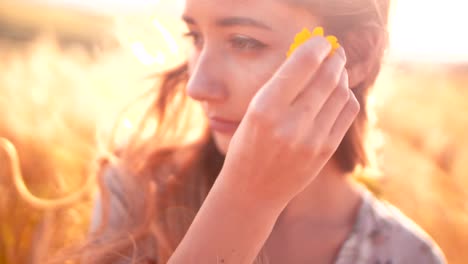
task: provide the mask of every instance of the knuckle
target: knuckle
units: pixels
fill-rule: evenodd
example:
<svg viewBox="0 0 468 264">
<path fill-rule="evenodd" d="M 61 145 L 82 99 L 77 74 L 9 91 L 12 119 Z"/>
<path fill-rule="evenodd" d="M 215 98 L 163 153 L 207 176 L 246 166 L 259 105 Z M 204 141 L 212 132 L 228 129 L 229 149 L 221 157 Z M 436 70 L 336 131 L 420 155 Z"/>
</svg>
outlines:
<svg viewBox="0 0 468 264">
<path fill-rule="evenodd" d="M 327 86 L 331 87 L 331 89 L 342 88 L 346 88 L 345 86 L 340 83 L 340 74 L 336 71 L 332 69 L 327 71 L 324 75 L 325 81 L 324 79 L 324 84 Z"/>
<path fill-rule="evenodd" d="M 272 138 L 273 142 L 279 146 L 282 150 L 288 151 L 293 150 L 294 146 L 293 145 L 293 137 L 290 132 L 284 129 L 273 129 L 271 133 Z"/>
<path fill-rule="evenodd" d="M 337 78 L 337 71 L 331 66 L 333 65 L 327 64 L 322 68 L 321 75 L 322 79 L 326 82 L 328 83 L 337 82 L 336 80 Z"/>
<path fill-rule="evenodd" d="M 333 148 L 326 143 L 319 143 L 315 141 L 316 142 L 311 142 L 305 146 L 302 150 L 302 154 L 310 157 L 314 157 L 316 159 L 321 160 L 325 160 L 329 158 L 332 154 L 333 152 Z"/>
<path fill-rule="evenodd" d="M 347 101 L 348 102 L 351 96 L 351 91 L 345 87 L 339 86 L 336 89 L 335 93 L 338 101 L 343 104 L 341 106 L 343 107 L 344 103 L 345 105 Z"/>
<path fill-rule="evenodd" d="M 328 160 L 336 150 L 336 149 L 333 142 L 332 142 L 330 138 L 326 137 L 322 138 L 318 137 L 310 140 L 309 141 L 302 144 L 300 148 L 300 153 L 302 156 L 309 157 L 314 157 L 314 159 L 323 160 Z"/>
<path fill-rule="evenodd" d="M 335 152 L 335 148 L 334 144 L 331 143 L 333 142 L 330 142 L 323 145 L 321 150 L 319 154 L 319 157 L 322 158 L 327 159 Z"/>
<path fill-rule="evenodd" d="M 328 62 L 323 65 L 321 72 L 322 78 L 328 83 L 332 84 L 333 86 L 342 85 L 341 83 L 340 83 L 345 76 L 342 76 L 346 73 L 344 73 L 344 69 L 345 71 L 343 59 L 334 56 Z"/>
<path fill-rule="evenodd" d="M 356 118 L 360 111 L 360 105 L 353 95 L 352 95 L 348 101 L 344 109 L 344 115 L 348 118 L 352 119 Z"/>
<path fill-rule="evenodd" d="M 307 159 L 315 158 L 317 155 L 317 149 L 315 146 L 308 144 L 304 144 L 299 146 L 297 151 L 299 157 Z"/>
<path fill-rule="evenodd" d="M 361 110 L 361 106 L 360 104 L 354 95 L 355 94 L 351 94 L 350 96 L 349 103 L 350 110 L 353 114 L 357 115 L 360 111 Z"/>
<path fill-rule="evenodd" d="M 346 52 L 343 47 L 339 47 L 337 51 L 337 52 L 340 56 L 344 63 L 346 64 L 347 62 L 348 61 Z"/>
<path fill-rule="evenodd" d="M 250 119 L 255 120 L 263 118 L 263 116 L 265 111 L 257 104 L 253 105 L 252 104 L 249 110 L 249 115 Z"/>
<path fill-rule="evenodd" d="M 322 148 L 323 142 L 317 138 L 315 138 L 311 140 L 303 144 L 303 145 L 301 149 L 301 153 L 304 155 L 311 156 L 315 157 L 320 156 L 321 151 L 322 153 Z"/>
<path fill-rule="evenodd" d="M 258 126 L 262 127 L 269 128 L 273 127 L 274 123 L 274 118 L 270 111 L 267 111 L 265 108 L 258 105 L 256 105 L 250 109 L 249 116 L 249 121 L 255 125 Z"/>
<path fill-rule="evenodd" d="M 310 142 L 301 144 L 300 149 L 300 154 L 306 156 L 315 156 L 316 153 L 318 148 L 317 146 L 318 146 L 315 141 Z"/>
<path fill-rule="evenodd" d="M 342 73 L 342 76 L 344 83 L 345 86 L 349 86 L 349 74 L 347 69 L 345 67 Z"/>
</svg>

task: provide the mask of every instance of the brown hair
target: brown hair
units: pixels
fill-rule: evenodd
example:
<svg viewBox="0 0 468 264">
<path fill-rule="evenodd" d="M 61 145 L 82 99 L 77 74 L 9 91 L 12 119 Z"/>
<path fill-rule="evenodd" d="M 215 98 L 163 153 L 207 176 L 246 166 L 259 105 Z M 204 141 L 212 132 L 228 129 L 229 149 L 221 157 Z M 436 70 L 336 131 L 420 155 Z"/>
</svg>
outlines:
<svg viewBox="0 0 468 264">
<path fill-rule="evenodd" d="M 97 228 L 84 248 L 84 263 L 113 263 L 118 259 L 128 258 L 136 263 L 166 263 L 184 235 L 215 180 L 222 166 L 224 158 L 217 150 L 207 129 L 196 143 L 181 145 L 190 129 L 195 126 L 194 103 L 185 95 L 185 86 L 188 80 L 187 65 L 183 65 L 163 75 L 162 81 L 154 90 L 156 97 L 142 119 L 139 129 L 124 149 L 117 151 L 119 163 L 104 160 L 100 174 L 101 210 L 100 228 Z M 362 110 L 335 154 L 334 159 L 344 173 L 352 173 L 359 167 L 364 168 L 369 165 L 365 142 L 368 121 L 367 96 L 378 75 L 387 41 L 387 24 L 389 9 L 389 0 L 359 0 L 353 1 L 331 0 L 316 1 L 304 0 L 287 0 L 295 4 L 304 6 L 324 18 L 324 26 L 329 34 L 337 35 L 348 56 L 348 68 L 359 64 L 366 72 L 366 78 L 356 85 L 353 90 L 360 104 Z M 125 213 L 115 218 L 115 201 L 125 206 Z"/>
</svg>

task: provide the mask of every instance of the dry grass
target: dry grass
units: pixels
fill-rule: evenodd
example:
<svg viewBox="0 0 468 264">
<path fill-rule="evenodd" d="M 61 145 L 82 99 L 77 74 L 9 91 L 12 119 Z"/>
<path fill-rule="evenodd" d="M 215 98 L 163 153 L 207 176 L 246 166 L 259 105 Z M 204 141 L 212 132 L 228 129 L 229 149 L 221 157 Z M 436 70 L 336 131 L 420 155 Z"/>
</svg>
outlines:
<svg viewBox="0 0 468 264">
<path fill-rule="evenodd" d="M 0 112 L 2 113 L 0 125 L 0 136 L 11 140 L 18 150 L 25 181 L 32 194 L 39 197 L 53 199 L 65 196 L 81 187 L 89 174 L 93 172 L 93 161 L 97 153 L 97 127 L 104 134 L 108 132 L 116 115 L 128 99 L 140 93 L 148 84 L 137 79 L 144 77 L 142 70 L 137 61 L 124 55 L 111 54 L 101 57 L 100 63 L 93 62 L 86 52 L 78 49 L 63 53 L 51 38 L 46 37 L 33 43 L 26 44 L 19 49 L 16 45 L 4 41 L 0 43 L 0 73 Z M 4 151 L 0 151 L 0 256 L 0 263 L 41 263 L 31 261 L 50 249 L 54 250 L 84 235 L 87 226 L 91 200 L 89 195 L 70 207 L 45 212 L 30 205 L 20 198 L 13 186 L 11 172 Z M 122 74 L 121 63 L 128 65 L 129 69 Z M 51 244 L 47 246 L 49 237 Z"/>
<path fill-rule="evenodd" d="M 9 138 L 18 148 L 26 183 L 34 195 L 46 198 L 61 197 L 80 187 L 88 173 L 93 171 L 92 162 L 96 153 L 96 126 L 110 123 L 122 105 L 141 91 L 149 83 L 137 81 L 147 71 L 138 62 L 124 53 L 105 55 L 96 63 L 79 50 L 61 52 L 48 37 L 19 49 L 5 42 L 0 42 L 0 113 L 0 136 Z M 468 140 L 465 134 L 468 129 L 468 89 L 467 68 L 443 66 L 405 65 L 389 65 L 385 69 L 377 85 L 376 99 L 380 126 L 385 133 L 382 161 L 385 176 L 380 183 L 384 198 L 393 202 L 428 231 L 439 243 L 452 263 L 466 263 L 468 256 L 464 246 L 468 243 L 468 179 L 464 177 L 468 167 Z M 91 200 L 89 195 L 69 207 L 45 212 L 32 207 L 21 199 L 12 187 L 10 168 L 6 165 L 4 152 L 0 152 L 0 263 L 35 263 L 43 255 L 84 236 L 87 227 Z"/>
<path fill-rule="evenodd" d="M 468 140 L 465 135 L 468 130 L 468 92 L 467 88 L 468 82 L 466 65 L 396 65 L 386 69 L 382 75 L 377 86 L 376 100 L 384 103 L 378 106 L 379 125 L 385 133 L 385 142 L 382 155 L 382 161 L 385 177 L 381 185 L 385 198 L 391 201 L 422 226 L 436 239 L 443 249 L 451 263 L 466 263 L 468 255 L 465 249 L 468 242 L 468 180 L 465 176 L 468 169 Z"/>
</svg>

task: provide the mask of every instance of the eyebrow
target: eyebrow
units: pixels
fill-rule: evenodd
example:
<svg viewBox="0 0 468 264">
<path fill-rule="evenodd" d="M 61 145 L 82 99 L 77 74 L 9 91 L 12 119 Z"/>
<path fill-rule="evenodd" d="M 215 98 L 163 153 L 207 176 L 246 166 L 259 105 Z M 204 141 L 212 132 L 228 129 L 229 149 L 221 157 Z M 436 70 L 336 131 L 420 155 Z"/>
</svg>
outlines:
<svg viewBox="0 0 468 264">
<path fill-rule="evenodd" d="M 217 20 L 216 20 L 215 24 L 221 27 L 245 26 L 248 26 L 255 27 L 267 30 L 271 30 L 273 29 L 269 26 L 259 21 L 250 18 L 244 17 L 228 17 Z M 188 16 L 185 15 L 181 18 L 188 24 L 190 24 L 195 25 L 196 23 L 194 19 Z"/>
</svg>

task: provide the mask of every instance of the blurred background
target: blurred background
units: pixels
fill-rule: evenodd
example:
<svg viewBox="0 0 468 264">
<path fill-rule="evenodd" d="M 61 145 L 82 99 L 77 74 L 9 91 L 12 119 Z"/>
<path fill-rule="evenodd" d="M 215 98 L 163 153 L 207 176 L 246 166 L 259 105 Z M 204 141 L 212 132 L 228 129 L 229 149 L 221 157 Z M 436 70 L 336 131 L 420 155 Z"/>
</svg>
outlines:
<svg viewBox="0 0 468 264">
<path fill-rule="evenodd" d="M 179 19 L 184 0 L 88 0 L 1 0 L 0 5 L 0 138 L 7 138 L 15 146 L 0 140 L 0 264 L 23 263 L 40 263 L 41 258 L 85 236 L 89 220 L 89 212 L 95 185 L 90 175 L 94 170 L 94 158 L 100 149 L 100 139 L 107 137 L 112 129 L 115 119 L 126 105 L 153 85 L 154 81 L 146 77 L 179 64 L 184 60 L 186 48 L 181 36 L 185 28 Z M 452 264 L 468 263 L 468 153 L 468 38 L 463 37 L 468 20 L 464 1 L 408 0 L 394 2 L 391 27 L 391 43 L 383 71 L 375 88 L 375 106 L 377 110 L 377 124 L 381 129 L 383 177 L 376 182 L 382 197 L 392 202 L 424 228 L 439 244 Z M 15 149 L 18 153 L 23 179 L 14 176 L 15 167 L 10 165 Z M 119 132 L 128 133 L 134 129 L 134 118 L 128 113 Z"/>
</svg>

